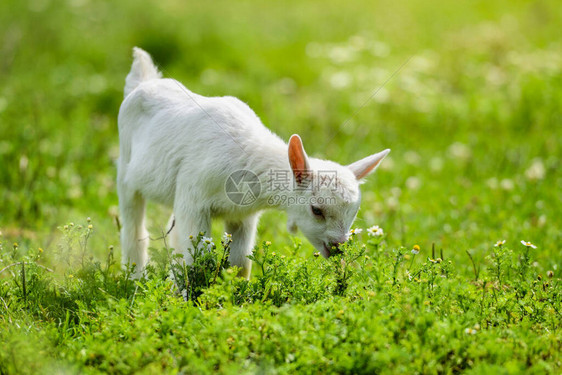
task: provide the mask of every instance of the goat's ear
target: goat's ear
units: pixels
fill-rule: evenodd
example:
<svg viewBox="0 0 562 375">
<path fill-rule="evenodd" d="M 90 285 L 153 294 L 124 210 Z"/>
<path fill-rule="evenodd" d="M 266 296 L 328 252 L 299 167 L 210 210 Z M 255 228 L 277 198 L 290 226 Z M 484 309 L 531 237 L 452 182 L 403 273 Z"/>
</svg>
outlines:
<svg viewBox="0 0 562 375">
<path fill-rule="evenodd" d="M 296 134 L 291 136 L 289 142 L 288 151 L 288 155 L 291 168 L 296 182 L 300 185 L 306 182 L 310 176 L 308 158 L 305 151 L 300 137 Z"/>
<path fill-rule="evenodd" d="M 383 151 L 369 156 L 353 163 L 347 166 L 354 174 L 357 180 L 361 180 L 362 179 L 369 174 L 373 172 L 380 163 L 387 155 L 390 151 L 390 148 Z"/>
</svg>

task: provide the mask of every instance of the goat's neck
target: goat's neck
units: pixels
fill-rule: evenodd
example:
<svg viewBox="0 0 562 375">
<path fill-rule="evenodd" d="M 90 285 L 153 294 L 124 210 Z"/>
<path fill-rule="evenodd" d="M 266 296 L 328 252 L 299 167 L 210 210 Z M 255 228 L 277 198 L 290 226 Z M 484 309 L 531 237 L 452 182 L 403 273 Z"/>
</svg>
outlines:
<svg viewBox="0 0 562 375">
<path fill-rule="evenodd" d="M 293 175 L 289 164 L 287 146 L 284 144 L 264 146 L 259 152 L 259 156 L 252 160 L 252 172 L 259 177 L 261 184 L 261 191 L 256 203 L 256 208 L 261 209 L 277 208 L 284 210 L 287 208 L 287 204 L 280 201 L 280 196 L 291 197 L 295 194 L 293 186 Z M 287 189 L 277 189 L 281 186 Z"/>
</svg>

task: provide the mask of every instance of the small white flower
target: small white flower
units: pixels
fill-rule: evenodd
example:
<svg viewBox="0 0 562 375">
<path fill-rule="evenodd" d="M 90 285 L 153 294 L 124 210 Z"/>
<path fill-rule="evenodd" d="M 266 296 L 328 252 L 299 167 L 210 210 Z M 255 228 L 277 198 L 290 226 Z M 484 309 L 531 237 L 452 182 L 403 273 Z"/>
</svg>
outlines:
<svg viewBox="0 0 562 375">
<path fill-rule="evenodd" d="M 417 190 L 421 186 L 421 182 L 419 178 L 414 176 L 412 176 L 408 178 L 405 183 L 406 187 L 410 190 Z"/>
<path fill-rule="evenodd" d="M 509 191 L 513 190 L 515 186 L 513 181 L 510 179 L 509 179 L 506 178 L 501 180 L 500 185 L 503 190 Z"/>
<path fill-rule="evenodd" d="M 348 237 L 356 234 L 360 234 L 363 230 L 360 228 L 354 228 L 350 230 L 347 234 Z"/>
<path fill-rule="evenodd" d="M 420 246 L 416 244 L 415 246 L 414 244 L 412 251 L 411 249 L 412 254 L 417 255 L 415 254 L 419 254 L 420 248 Z"/>
<path fill-rule="evenodd" d="M 542 163 L 541 159 L 534 159 L 532 165 L 525 171 L 525 175 L 528 179 L 533 181 L 536 180 L 540 180 L 544 179 L 546 172 L 546 170 L 543 163 Z"/>
<path fill-rule="evenodd" d="M 473 335 L 477 333 L 477 330 L 472 328 L 466 328 L 465 331 L 466 334 Z"/>
<path fill-rule="evenodd" d="M 209 246 L 214 246 L 214 244 L 212 240 L 212 238 L 208 237 L 202 237 L 202 242 Z"/>
<path fill-rule="evenodd" d="M 355 60 L 356 56 L 354 49 L 346 46 L 335 46 L 328 51 L 328 55 L 332 62 L 336 64 L 341 64 Z"/>
<path fill-rule="evenodd" d="M 349 73 L 345 72 L 341 71 L 343 72 L 337 72 L 331 75 L 329 79 L 330 84 L 333 88 L 338 89 L 342 89 L 348 87 L 352 82 L 352 77 Z"/>
<path fill-rule="evenodd" d="M 369 236 L 372 236 L 379 237 L 384 235 L 384 230 L 377 225 L 375 225 L 367 229 L 367 232 Z"/>
<path fill-rule="evenodd" d="M 393 211 L 398 209 L 400 205 L 400 202 L 397 196 L 391 196 L 387 198 L 386 203 L 388 209 L 393 210 Z"/>
<path fill-rule="evenodd" d="M 533 244 L 532 243 L 527 241 L 521 240 L 521 244 L 522 244 L 527 247 L 532 247 L 530 248 L 536 249 L 537 247 Z"/>
<path fill-rule="evenodd" d="M 471 150 L 468 146 L 464 144 L 459 142 L 454 142 L 456 143 L 451 144 L 448 149 L 448 152 L 450 156 L 456 159 L 462 160 L 466 160 L 470 159 L 471 155 Z"/>
<path fill-rule="evenodd" d="M 442 170 L 443 168 L 444 163 L 443 159 L 442 159 L 438 157 L 433 157 L 430 161 L 429 165 L 431 170 L 435 172 L 438 172 Z"/>
<path fill-rule="evenodd" d="M 224 232 L 222 237 L 223 241 L 228 241 L 232 239 L 232 235 L 226 232 Z"/>
<path fill-rule="evenodd" d="M 407 163 L 413 165 L 417 165 L 420 163 L 421 159 L 420 155 L 415 151 L 411 150 L 404 152 L 404 158 L 406 162 Z"/>
<path fill-rule="evenodd" d="M 496 247 L 500 247 L 503 246 L 506 242 L 506 240 L 499 240 L 499 242 L 498 240 L 494 246 Z"/>
</svg>

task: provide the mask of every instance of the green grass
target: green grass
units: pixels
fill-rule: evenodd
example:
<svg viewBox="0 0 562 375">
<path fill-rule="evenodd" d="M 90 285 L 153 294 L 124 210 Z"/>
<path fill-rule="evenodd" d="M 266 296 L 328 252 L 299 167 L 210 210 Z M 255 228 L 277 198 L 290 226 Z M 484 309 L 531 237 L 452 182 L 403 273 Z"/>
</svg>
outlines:
<svg viewBox="0 0 562 375">
<path fill-rule="evenodd" d="M 0 373 L 164 372 L 369 373 L 558 373 L 562 370 L 560 293 L 562 185 L 562 48 L 558 36 L 562 13 L 557 1 L 425 2 L 415 0 L 342 3 L 338 1 L 242 2 L 186 2 L 84 1 L 56 2 L 34 0 L 27 2 L 5 1 L 0 4 L 0 315 Z M 386 234 L 381 240 L 358 234 L 342 260 L 316 258 L 310 244 L 287 235 L 283 215 L 272 211 L 263 215 L 251 282 L 238 280 L 211 257 L 197 271 L 202 280 L 187 303 L 172 290 L 164 241 L 153 241 L 155 265 L 149 279 L 135 284 L 115 263 L 120 259 L 114 161 L 118 155 L 117 114 L 134 44 L 148 50 L 167 76 L 176 78 L 203 95 L 235 95 L 249 104 L 267 126 L 285 139 L 299 133 L 309 154 L 346 163 L 389 147 L 393 152 L 363 187 L 363 202 L 355 227 L 381 226 Z M 160 237 L 169 212 L 152 204 L 149 210 L 151 236 Z M 223 228 L 217 224 L 212 231 L 217 245 Z M 521 239 L 538 245 L 527 253 Z M 422 248 L 416 257 L 410 251 L 416 243 Z M 508 241 L 500 248 L 492 246 L 502 238 Z"/>
</svg>

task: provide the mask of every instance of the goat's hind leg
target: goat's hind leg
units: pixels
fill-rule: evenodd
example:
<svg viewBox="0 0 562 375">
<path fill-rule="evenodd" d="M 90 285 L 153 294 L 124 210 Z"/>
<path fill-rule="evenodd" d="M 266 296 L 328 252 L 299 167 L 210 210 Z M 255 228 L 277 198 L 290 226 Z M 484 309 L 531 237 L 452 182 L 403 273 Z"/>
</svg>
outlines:
<svg viewBox="0 0 562 375">
<path fill-rule="evenodd" d="M 134 267 L 133 277 L 137 278 L 141 277 L 148 261 L 148 255 L 147 251 L 149 240 L 149 234 L 145 227 L 145 199 L 140 193 L 129 191 L 127 189 L 119 188 L 119 202 L 122 225 L 121 232 L 122 258 L 122 267 Z"/>
<path fill-rule="evenodd" d="M 226 222 L 226 232 L 232 235 L 232 242 L 230 246 L 230 252 L 229 261 L 232 266 L 236 266 L 241 268 L 239 275 L 248 279 L 250 277 L 252 262 L 247 256 L 252 254 L 256 233 L 257 224 L 259 220 L 259 214 L 255 214 L 237 222 Z"/>
</svg>

